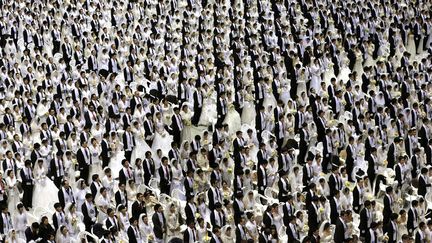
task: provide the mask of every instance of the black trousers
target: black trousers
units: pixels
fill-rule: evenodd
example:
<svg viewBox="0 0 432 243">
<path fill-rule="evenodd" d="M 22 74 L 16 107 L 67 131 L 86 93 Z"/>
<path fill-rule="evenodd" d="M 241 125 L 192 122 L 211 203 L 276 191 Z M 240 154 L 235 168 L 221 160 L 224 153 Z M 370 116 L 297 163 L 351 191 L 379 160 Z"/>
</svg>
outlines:
<svg viewBox="0 0 432 243">
<path fill-rule="evenodd" d="M 80 179 L 83 179 L 86 183 L 88 182 L 89 170 L 89 165 L 87 165 L 79 168 L 80 174 Z"/>
<path fill-rule="evenodd" d="M 60 189 L 61 185 L 61 183 L 63 180 L 63 176 L 59 177 L 54 177 L 54 180 L 53 181 L 56 186 L 56 187 Z"/>
<path fill-rule="evenodd" d="M 124 152 L 125 156 L 125 159 L 129 161 L 131 164 L 132 161 L 131 160 L 132 150 L 128 151 L 126 151 Z"/>
<path fill-rule="evenodd" d="M 24 185 L 22 186 L 23 190 L 23 196 L 22 200 L 24 207 L 29 208 L 33 207 L 32 206 L 33 189 L 33 185 Z"/>
<path fill-rule="evenodd" d="M 173 141 L 177 143 L 178 146 L 180 146 L 181 142 L 181 132 L 176 130 L 174 130 L 172 131 L 173 135 Z"/>
<path fill-rule="evenodd" d="M 53 55 L 60 52 L 60 41 L 53 41 L 53 53 L 52 53 Z"/>
<path fill-rule="evenodd" d="M 191 120 L 191 123 L 195 126 L 197 126 L 199 122 L 201 115 L 202 111 L 202 107 L 200 108 L 198 108 L 194 109 L 194 114 Z"/>
<path fill-rule="evenodd" d="M 222 125 L 224 120 L 225 120 L 226 114 L 224 115 L 218 115 L 217 125 L 218 123 L 218 125 Z"/>
<path fill-rule="evenodd" d="M 420 45 L 421 37 L 419 36 L 414 36 L 415 47 L 416 53 L 418 53 L 419 45 Z"/>
</svg>

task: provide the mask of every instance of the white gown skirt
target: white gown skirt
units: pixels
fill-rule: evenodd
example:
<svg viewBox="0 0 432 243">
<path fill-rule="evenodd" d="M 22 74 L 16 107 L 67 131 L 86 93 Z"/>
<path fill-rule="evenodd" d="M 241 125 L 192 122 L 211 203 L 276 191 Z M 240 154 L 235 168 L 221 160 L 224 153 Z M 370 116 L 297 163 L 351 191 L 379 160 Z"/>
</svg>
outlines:
<svg viewBox="0 0 432 243">
<path fill-rule="evenodd" d="M 169 151 L 171 148 L 171 143 L 173 140 L 173 136 L 168 134 L 165 130 L 162 134 L 160 134 L 157 132 L 155 133 L 155 137 L 153 141 L 152 148 L 153 153 L 156 153 L 158 149 L 161 149 L 164 156 L 168 156 Z"/>
<path fill-rule="evenodd" d="M 237 133 L 236 132 L 241 130 L 241 118 L 237 111 L 233 108 L 230 108 L 228 112 L 223 123 L 226 124 L 228 124 L 230 133 L 233 134 Z"/>
<path fill-rule="evenodd" d="M 254 128 L 255 125 L 255 120 L 256 114 L 255 105 L 251 102 L 245 102 L 242 112 L 241 117 L 241 123 L 243 124 L 247 124 Z"/>
<path fill-rule="evenodd" d="M 33 208 L 35 209 L 38 207 L 45 208 L 49 210 L 50 210 L 54 209 L 52 207 L 58 200 L 57 194 L 59 189 L 55 186 L 53 181 L 47 178 L 44 178 L 37 181 L 36 182 L 34 186 L 33 197 Z"/>
</svg>

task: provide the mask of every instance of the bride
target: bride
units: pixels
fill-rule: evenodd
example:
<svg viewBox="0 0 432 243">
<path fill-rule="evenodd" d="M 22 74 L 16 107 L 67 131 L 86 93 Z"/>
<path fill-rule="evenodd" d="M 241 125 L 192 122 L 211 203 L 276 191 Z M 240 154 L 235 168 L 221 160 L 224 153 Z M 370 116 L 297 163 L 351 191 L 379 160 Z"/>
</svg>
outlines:
<svg viewBox="0 0 432 243">
<path fill-rule="evenodd" d="M 45 208 L 49 205 L 51 205 L 57 201 L 57 197 L 40 197 L 40 195 L 56 195 L 58 191 L 57 187 L 54 185 L 53 181 L 50 180 L 46 178 L 47 171 L 43 165 L 43 161 L 41 160 L 40 159 L 34 169 L 34 173 L 35 183 L 33 194 L 33 206 L 34 208 L 38 207 L 42 207 Z"/>
<path fill-rule="evenodd" d="M 164 155 L 167 155 L 171 147 L 170 145 L 173 139 L 172 140 L 172 135 L 169 135 L 167 131 L 165 129 L 165 124 L 163 120 L 162 114 L 158 111 L 155 115 L 155 120 L 154 118 L 155 126 L 155 131 L 156 129 L 155 137 L 153 141 L 152 149 L 153 151 L 157 151 L 157 149 L 161 149 Z"/>
<path fill-rule="evenodd" d="M 186 102 L 182 104 L 181 110 L 181 114 L 180 112 L 183 121 L 184 127 L 182 131 L 182 141 L 186 141 L 184 140 L 191 141 L 192 139 L 192 128 L 191 119 L 193 114 L 194 113 L 190 111 L 189 107 L 189 103 Z"/>
<path fill-rule="evenodd" d="M 10 214 L 14 214 L 16 212 L 15 207 L 18 204 L 19 200 L 19 192 L 17 186 L 17 180 L 13 171 L 14 170 L 7 170 L 6 173 L 7 174 L 6 181 L 8 197 L 8 211 L 12 213 Z"/>
<path fill-rule="evenodd" d="M 81 230 L 82 232 L 85 228 L 84 224 L 82 223 L 82 219 L 83 215 L 76 210 L 76 204 L 74 203 L 67 203 L 65 207 L 65 213 L 67 221 L 67 226 L 69 233 L 71 237 L 76 237 Z"/>
<path fill-rule="evenodd" d="M 256 113 L 254 102 L 254 97 L 252 93 L 252 90 L 253 86 L 247 86 L 246 89 L 246 94 L 244 98 L 245 102 L 244 103 L 244 107 L 242 111 L 241 118 L 241 123 L 243 124 L 247 124 L 251 126 L 253 126 L 255 125 L 255 121 Z"/>
<path fill-rule="evenodd" d="M 215 122 L 217 119 L 215 96 L 213 90 L 209 88 L 208 84 L 204 83 L 202 87 L 202 96 L 204 100 L 203 103 L 202 111 L 207 113 L 205 113 L 201 114 L 199 124 L 200 125 L 208 126 Z"/>
<path fill-rule="evenodd" d="M 228 112 L 223 123 L 224 124 L 229 124 L 230 128 L 230 136 L 234 134 L 241 129 L 241 118 L 237 111 L 235 110 L 234 105 L 234 101 L 232 95 L 232 93 L 228 93 L 227 97 L 228 105 Z"/>
</svg>

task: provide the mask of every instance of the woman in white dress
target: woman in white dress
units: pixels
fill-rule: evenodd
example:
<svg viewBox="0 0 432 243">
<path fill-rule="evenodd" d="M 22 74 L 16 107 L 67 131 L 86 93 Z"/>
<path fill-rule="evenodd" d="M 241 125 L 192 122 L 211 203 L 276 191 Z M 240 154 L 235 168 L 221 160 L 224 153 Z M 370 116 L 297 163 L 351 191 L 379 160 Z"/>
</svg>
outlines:
<svg viewBox="0 0 432 243">
<path fill-rule="evenodd" d="M 22 236 L 18 235 L 15 229 L 10 229 L 7 235 L 6 234 L 6 238 L 5 242 L 10 243 L 24 243 L 26 242 L 25 237 L 20 237 Z"/>
<path fill-rule="evenodd" d="M 139 227 L 143 240 L 144 243 L 151 242 L 153 242 L 154 238 L 153 228 L 151 224 L 150 224 L 148 220 L 148 216 L 145 214 L 141 214 L 139 217 Z"/>
<path fill-rule="evenodd" d="M 136 185 L 141 185 L 145 179 L 143 178 L 144 172 L 142 164 L 142 159 L 140 158 L 138 158 L 135 160 L 135 164 L 133 172 L 134 173 L 134 177 Z"/>
<path fill-rule="evenodd" d="M 135 161 L 137 157 L 138 158 L 144 158 L 147 151 L 152 151 L 148 144 L 147 143 L 144 139 L 145 138 L 144 133 L 145 133 L 144 128 L 139 122 L 134 122 L 132 128 L 132 133 L 134 134 L 136 143 L 135 149 L 133 150 L 131 158 L 131 161 Z M 117 163 L 123 159 L 125 157 L 122 155 L 116 158 Z"/>
<path fill-rule="evenodd" d="M 6 172 L 7 176 L 5 180 L 6 182 L 8 198 L 8 209 L 9 211 L 12 215 L 17 211 L 15 210 L 16 206 L 20 200 L 19 199 L 19 192 L 17 186 L 17 180 L 13 171 L 14 170 L 7 170 Z"/>
<path fill-rule="evenodd" d="M 223 123 L 224 124 L 228 124 L 230 129 L 229 135 L 231 136 L 241 129 L 241 118 L 237 111 L 235 109 L 234 105 L 234 101 L 233 97 L 231 93 L 228 93 L 227 96 L 228 108 L 228 112 Z"/>
<path fill-rule="evenodd" d="M 155 131 L 156 131 L 152 146 L 152 150 L 155 151 L 158 149 L 162 150 L 163 154 L 167 155 L 171 147 L 170 145 L 173 140 L 173 139 L 172 135 L 168 134 L 168 133 L 165 129 L 165 124 L 161 112 L 157 112 L 154 117 Z"/>
<path fill-rule="evenodd" d="M 189 104 L 186 102 L 182 105 L 180 114 L 183 121 L 184 126 L 182 132 L 181 137 L 183 141 L 188 140 L 186 141 L 191 141 L 193 137 L 192 136 L 192 128 L 191 119 L 193 115 L 193 112 L 190 111 Z"/>
<path fill-rule="evenodd" d="M 319 230 L 319 234 L 321 239 L 321 242 L 326 243 L 327 243 L 333 242 L 333 234 L 331 226 L 329 222 L 328 221 L 324 221 L 321 225 Z"/>
<path fill-rule="evenodd" d="M 216 95 L 214 94 L 214 90 L 209 88 L 209 85 L 205 83 L 202 87 L 202 96 L 204 100 L 203 101 L 202 111 L 203 111 L 202 115 L 200 116 L 199 125 L 202 125 L 207 126 L 213 124 L 217 119 L 216 99 Z"/>
<path fill-rule="evenodd" d="M 322 80 L 321 78 L 322 70 L 321 65 L 319 59 L 314 59 L 312 64 L 309 69 L 309 72 L 311 76 L 310 87 L 310 88 L 314 88 L 317 93 L 319 93 L 321 90 L 321 84 Z"/>
<path fill-rule="evenodd" d="M 98 174 L 102 174 L 102 166 L 100 158 L 101 151 L 102 152 L 100 144 L 96 138 L 92 138 L 91 141 L 91 143 L 89 147 L 90 152 L 92 161 L 92 163 L 90 166 L 90 170 L 89 175 Z M 89 182 L 90 184 L 90 179 Z"/>
<path fill-rule="evenodd" d="M 57 198 L 47 197 L 40 197 L 40 195 L 56 195 L 58 191 L 57 187 L 54 185 L 53 181 L 46 178 L 47 171 L 43 165 L 43 163 L 40 159 L 37 164 L 35 166 L 33 174 L 34 174 L 35 183 L 34 187 L 33 196 L 33 207 L 47 207 L 47 205 L 51 205 L 57 201 Z"/>
<path fill-rule="evenodd" d="M 184 180 L 183 172 L 180 164 L 177 160 L 173 159 L 171 161 L 172 178 L 171 191 L 172 192 L 175 190 L 179 190 L 184 193 L 183 178 Z M 183 199 L 178 198 L 181 200 Z"/>
<path fill-rule="evenodd" d="M 77 212 L 76 204 L 74 203 L 68 203 L 65 207 L 65 211 L 67 226 L 70 236 L 74 238 L 75 237 L 80 233 L 78 232 L 85 230 L 85 226 L 83 223 L 82 218 L 83 220 L 83 215 L 79 212 Z"/>
<path fill-rule="evenodd" d="M 17 206 L 18 211 L 17 212 L 15 216 L 13 221 L 14 225 L 14 229 L 16 230 L 16 234 L 21 238 L 24 239 L 25 237 L 25 231 L 27 227 L 28 223 L 27 213 L 22 203 L 19 203 Z"/>
<path fill-rule="evenodd" d="M 256 112 L 254 101 L 255 100 L 253 94 L 252 95 L 252 90 L 253 86 L 250 86 L 246 87 L 246 93 L 244 99 L 244 105 L 241 116 L 241 124 L 247 124 L 251 126 L 255 126 L 255 122 Z"/>
<path fill-rule="evenodd" d="M 108 197 L 111 198 L 114 196 L 114 192 L 115 180 L 114 180 L 111 172 L 111 168 L 107 167 L 105 168 L 104 169 L 104 174 L 105 174 L 102 179 L 102 185 L 107 189 Z"/>
<path fill-rule="evenodd" d="M 125 206 L 120 204 L 117 209 L 118 213 L 117 214 L 119 222 L 119 231 L 123 232 L 122 233 L 122 234 L 127 235 L 127 231 L 130 226 L 130 223 L 129 218 L 130 220 L 129 214 Z"/>
<path fill-rule="evenodd" d="M 77 210 L 80 211 L 81 211 L 82 204 L 85 202 L 85 196 L 87 193 L 91 193 L 90 189 L 87 186 L 84 180 L 85 179 L 79 179 L 76 184 L 76 188 L 74 192 L 75 200 L 77 206 Z"/>
<path fill-rule="evenodd" d="M 111 205 L 111 201 L 109 197 L 108 198 L 108 193 L 106 188 L 102 187 L 98 193 L 96 194 L 96 198 L 95 203 L 99 211 L 98 218 L 98 222 L 103 224 L 107 217 L 107 210 Z"/>
<path fill-rule="evenodd" d="M 169 208 L 169 210 L 167 214 L 167 237 L 168 241 L 171 237 L 178 236 L 180 233 L 180 226 L 178 218 L 179 218 L 179 214 L 176 209 L 176 207 L 174 203 L 172 203 Z"/>
<path fill-rule="evenodd" d="M 67 226 L 63 225 L 61 225 L 58 229 L 56 235 L 56 242 L 61 243 L 70 243 L 72 239 L 71 239 Z"/>
</svg>

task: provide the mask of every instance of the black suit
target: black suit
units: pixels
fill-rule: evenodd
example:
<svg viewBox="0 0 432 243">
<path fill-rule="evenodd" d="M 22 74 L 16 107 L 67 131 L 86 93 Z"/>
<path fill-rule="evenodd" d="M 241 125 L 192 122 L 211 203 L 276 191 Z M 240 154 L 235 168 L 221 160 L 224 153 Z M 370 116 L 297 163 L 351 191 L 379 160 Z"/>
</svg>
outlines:
<svg viewBox="0 0 432 243">
<path fill-rule="evenodd" d="M 286 228 L 286 233 L 288 238 L 288 242 L 298 243 L 300 242 L 300 238 L 299 235 L 298 230 L 297 230 L 295 225 L 288 224 Z"/>
<path fill-rule="evenodd" d="M 22 200 L 23 204 L 26 208 L 31 208 L 32 206 L 33 186 L 34 188 L 33 178 L 31 173 L 32 173 L 30 168 L 24 167 L 25 168 L 21 169 L 20 174 L 22 181 L 22 183 L 21 183 L 23 191 L 24 191 Z M 25 173 L 24 170 L 28 170 L 30 171 L 30 175 L 29 173 Z"/>
<path fill-rule="evenodd" d="M 163 165 L 158 169 L 160 180 L 160 184 L 159 182 L 161 193 L 166 193 L 164 194 L 170 195 L 171 184 L 172 176 L 172 171 L 170 167 L 168 165 L 166 169 Z"/>
<path fill-rule="evenodd" d="M 88 181 L 89 171 L 90 165 L 92 160 L 91 157 L 89 149 L 85 149 L 81 147 L 77 152 L 77 160 L 79 167 L 80 174 L 80 178 L 86 180 L 84 181 Z"/>
<path fill-rule="evenodd" d="M 152 217 L 153 227 L 153 232 L 156 238 L 161 239 L 163 239 L 164 233 L 164 231 L 165 233 L 167 228 L 165 216 L 164 216 L 162 212 L 162 221 L 164 222 L 161 222 L 159 218 L 158 213 L 154 213 Z"/>
<path fill-rule="evenodd" d="M 420 195 L 424 197 L 425 197 L 425 196 L 427 192 L 427 187 L 431 187 L 431 184 L 427 182 L 423 175 L 421 175 L 420 174 L 419 179 L 418 195 Z"/>
<path fill-rule="evenodd" d="M 396 228 L 393 224 L 397 224 L 395 221 L 394 223 L 391 221 L 387 223 L 386 222 L 384 229 L 384 233 L 387 233 L 387 235 L 389 238 L 387 242 L 390 243 L 396 243 L 397 241 L 397 237 L 396 238 L 395 235 L 397 236 L 397 227 Z"/>
<path fill-rule="evenodd" d="M 319 227 L 318 214 L 317 207 L 312 203 L 310 203 L 307 209 L 308 209 L 308 214 L 309 230 L 309 234 L 311 234 Z"/>
<path fill-rule="evenodd" d="M 341 243 L 345 242 L 345 225 L 343 221 L 339 218 L 336 223 L 336 226 L 334 235 L 334 239 L 335 243 Z"/>
<path fill-rule="evenodd" d="M 93 221 L 90 211 L 93 210 L 94 210 L 95 217 L 97 217 L 98 213 L 97 207 L 94 204 L 92 209 L 88 208 L 86 203 L 83 203 L 82 208 L 82 212 L 84 216 L 84 223 L 86 228 L 86 232 L 87 231 L 91 232 L 90 231 L 92 227 L 96 222 L 97 221 Z"/>
</svg>

